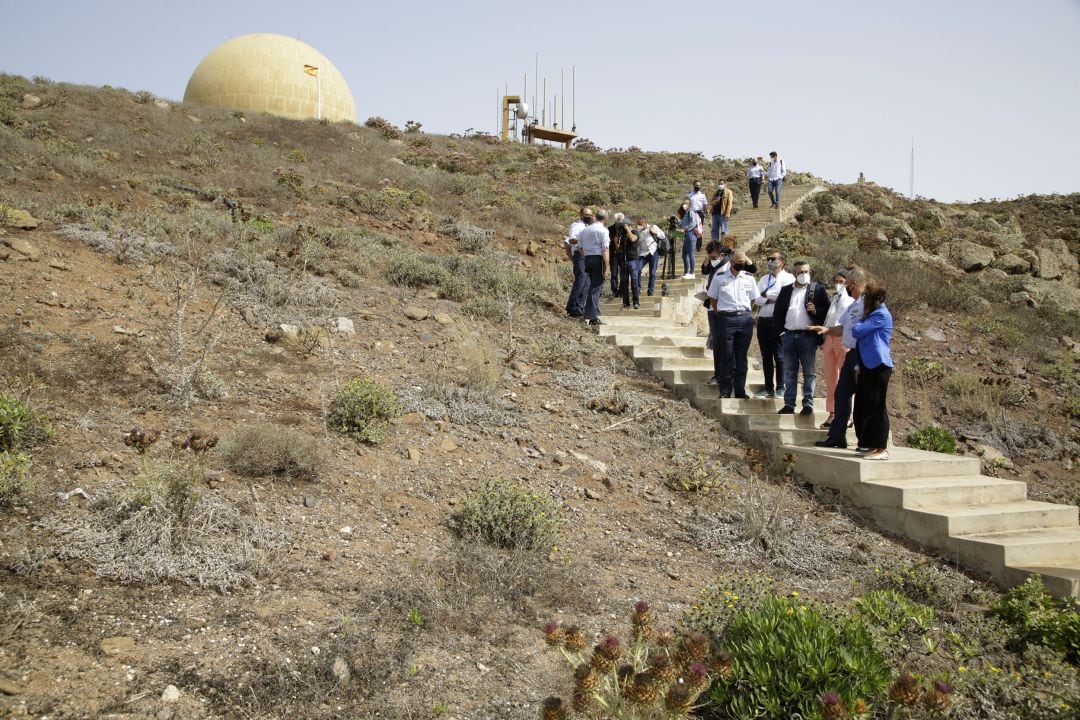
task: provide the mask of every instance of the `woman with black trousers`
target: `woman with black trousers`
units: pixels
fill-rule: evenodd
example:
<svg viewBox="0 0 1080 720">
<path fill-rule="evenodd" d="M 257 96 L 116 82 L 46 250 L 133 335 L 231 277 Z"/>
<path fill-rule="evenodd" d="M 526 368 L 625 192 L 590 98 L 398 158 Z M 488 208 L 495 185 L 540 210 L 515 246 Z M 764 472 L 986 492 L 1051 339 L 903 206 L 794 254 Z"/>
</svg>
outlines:
<svg viewBox="0 0 1080 720">
<path fill-rule="evenodd" d="M 889 421 L 886 405 L 887 390 L 893 367 L 890 346 L 893 324 L 892 316 L 885 304 L 886 289 L 879 281 L 871 279 L 863 291 L 863 319 L 852 327 L 852 334 L 857 341 L 859 356 L 859 365 L 856 370 L 855 408 L 854 419 L 859 448 L 866 460 L 887 460 L 889 456 L 887 448 L 889 432 Z"/>
</svg>

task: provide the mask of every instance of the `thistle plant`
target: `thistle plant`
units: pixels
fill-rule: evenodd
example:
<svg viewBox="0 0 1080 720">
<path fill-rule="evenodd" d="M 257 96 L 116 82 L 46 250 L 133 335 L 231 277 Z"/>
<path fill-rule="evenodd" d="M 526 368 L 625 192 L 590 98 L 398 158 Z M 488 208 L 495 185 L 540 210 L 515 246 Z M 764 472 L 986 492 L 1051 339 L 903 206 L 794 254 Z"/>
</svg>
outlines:
<svg viewBox="0 0 1080 720">
<path fill-rule="evenodd" d="M 928 681 L 924 687 L 922 682 L 910 673 L 904 673 L 897 677 L 890 686 L 888 691 L 890 720 L 936 720 L 947 717 L 952 709 L 953 697 L 953 687 L 943 680 Z"/>
<path fill-rule="evenodd" d="M 581 716 L 598 720 L 670 720 L 687 717 L 697 705 L 700 697 L 710 684 L 709 664 L 730 668 L 730 656 L 723 654 L 712 657 L 709 640 L 701 632 L 680 636 L 668 630 L 658 631 L 655 627 L 655 618 L 648 602 L 638 602 L 630 615 L 630 643 L 623 643 L 617 635 L 605 635 L 587 652 L 584 632 L 577 626 L 563 627 L 554 622 L 547 622 L 542 629 L 545 642 L 551 647 L 558 648 L 574 672 L 569 701 L 556 697 L 545 699 L 539 716 L 544 720 Z"/>
</svg>

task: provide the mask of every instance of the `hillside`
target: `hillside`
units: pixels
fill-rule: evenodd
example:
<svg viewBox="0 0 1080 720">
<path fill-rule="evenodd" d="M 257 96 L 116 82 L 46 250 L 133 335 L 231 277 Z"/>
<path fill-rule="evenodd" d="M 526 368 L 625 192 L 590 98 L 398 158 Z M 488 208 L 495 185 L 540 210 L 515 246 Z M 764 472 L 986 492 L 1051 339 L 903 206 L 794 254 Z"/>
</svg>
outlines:
<svg viewBox="0 0 1080 720">
<path fill-rule="evenodd" d="M 889 670 L 843 681 L 875 693 L 869 717 L 886 717 L 888 684 L 905 671 L 949 683 L 952 718 L 1068 718 L 1080 702 L 1075 646 L 1030 641 L 1015 618 L 986 615 L 1003 596 L 985 581 L 872 529 L 850 508 L 771 467 L 562 310 L 570 272 L 561 251 L 562 232 L 583 203 L 662 219 L 694 180 L 741 179 L 742 162 L 683 154 L 552 149 L 403 131 L 376 120 L 365 126 L 300 122 L 172 104 L 142 93 L 0 76 L 0 262 L 6 280 L 0 314 L 4 422 L 21 429 L 6 441 L 0 500 L 0 708 L 9 715 L 60 718 L 535 718 L 548 695 L 571 696 L 572 670 L 544 640 L 543 622 L 580 623 L 591 647 L 605 632 L 624 632 L 635 603 L 648 602 L 659 626 L 705 630 L 719 646 L 739 601 L 752 608 L 774 597 L 839 625 L 842 615 L 860 617 Z M 1076 503 L 1079 430 L 1077 271 L 1080 195 L 961 206 L 909 200 L 868 184 L 820 192 L 768 242 L 813 259 L 817 272 L 854 260 L 887 279 L 901 328 L 893 348 L 902 366 L 891 400 L 898 444 L 913 430 L 938 422 L 959 436 L 960 452 L 981 454 L 986 470 L 1029 481 L 1036 496 Z M 396 406 L 388 423 L 338 432 L 342 419 Z M 837 637 L 824 635 L 806 656 L 834 656 Z M 746 193 L 735 193 L 738 213 L 752 213 Z M 791 173 L 791 184 L 818 182 L 811 174 Z M 725 677 L 714 653 L 711 679 Z"/>
</svg>

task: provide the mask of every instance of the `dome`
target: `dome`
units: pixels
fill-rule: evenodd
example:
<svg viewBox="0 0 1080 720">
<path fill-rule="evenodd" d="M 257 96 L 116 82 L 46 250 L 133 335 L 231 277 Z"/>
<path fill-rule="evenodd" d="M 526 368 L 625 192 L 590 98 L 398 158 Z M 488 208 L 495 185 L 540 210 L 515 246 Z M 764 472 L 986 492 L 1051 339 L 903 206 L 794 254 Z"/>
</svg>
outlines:
<svg viewBox="0 0 1080 720">
<path fill-rule="evenodd" d="M 347 120 L 356 123 L 356 109 L 352 95 L 341 73 L 323 54 L 306 44 L 290 37 L 267 33 L 257 33 L 237 37 L 218 46 L 205 57 L 194 71 L 185 89 L 184 102 L 236 110 L 257 111 L 294 119 L 317 118 L 319 110 L 319 97 L 321 93 L 321 117 L 334 121 Z"/>
</svg>

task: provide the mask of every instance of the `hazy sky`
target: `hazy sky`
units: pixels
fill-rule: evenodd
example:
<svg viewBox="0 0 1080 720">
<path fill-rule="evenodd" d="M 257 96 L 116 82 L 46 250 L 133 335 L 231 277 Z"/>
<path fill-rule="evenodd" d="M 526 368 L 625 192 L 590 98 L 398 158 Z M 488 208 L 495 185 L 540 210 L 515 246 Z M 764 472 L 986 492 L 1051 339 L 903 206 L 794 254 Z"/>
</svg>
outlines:
<svg viewBox="0 0 1080 720">
<path fill-rule="evenodd" d="M 570 107 L 569 67 L 576 64 L 578 131 L 604 148 L 636 145 L 647 150 L 677 150 L 739 158 L 778 150 L 791 169 L 809 170 L 831 181 L 850 182 L 862 171 L 868 178 L 907 193 L 912 137 L 915 142 L 915 193 L 947 201 L 1080 190 L 1080 0 L 911 0 L 899 3 L 868 0 L 663 2 L 636 0 L 617 2 L 454 2 L 427 0 L 404 2 L 141 0 L 1 0 L 0 71 L 93 85 L 109 84 L 180 100 L 191 72 L 206 53 L 228 38 L 252 32 L 274 32 L 297 37 L 328 55 L 350 83 L 361 121 L 378 114 L 400 125 L 412 118 L 438 134 L 497 127 L 496 93 L 506 85 L 518 93 L 527 71 L 531 95 L 536 51 L 551 95 L 558 87 L 560 67 L 566 67 L 567 125 Z"/>
</svg>

